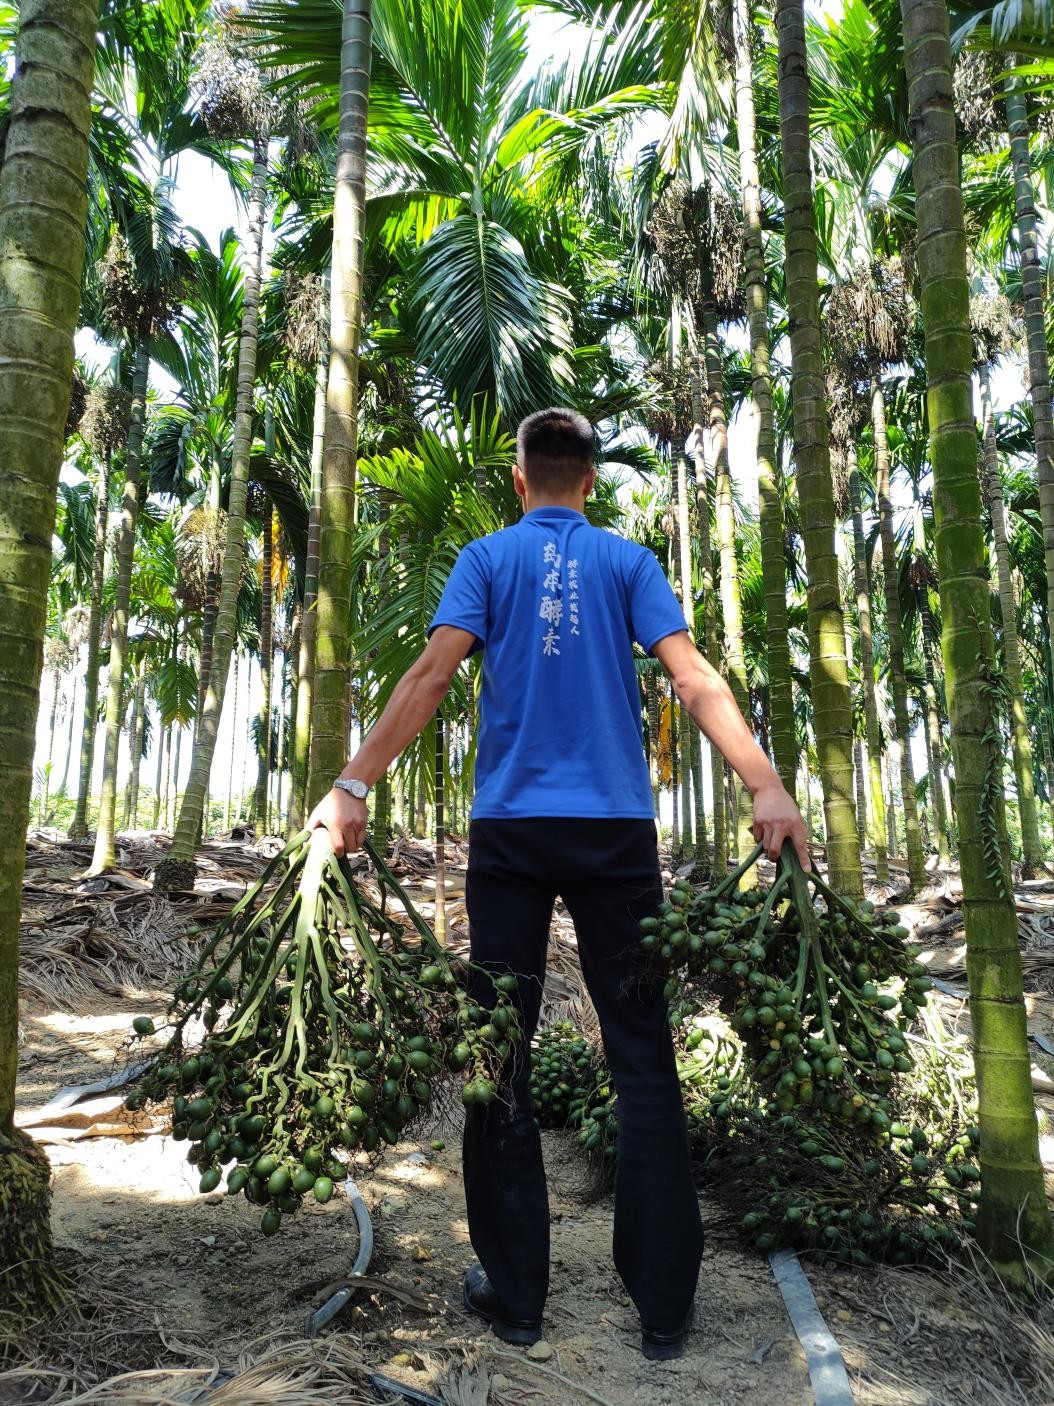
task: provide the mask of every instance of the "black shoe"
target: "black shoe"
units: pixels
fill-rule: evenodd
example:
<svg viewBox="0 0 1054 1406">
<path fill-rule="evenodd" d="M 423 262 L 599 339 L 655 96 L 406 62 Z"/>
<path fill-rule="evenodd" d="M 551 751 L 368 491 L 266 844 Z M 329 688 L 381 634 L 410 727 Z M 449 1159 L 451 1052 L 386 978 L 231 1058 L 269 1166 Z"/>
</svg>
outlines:
<svg viewBox="0 0 1054 1406">
<path fill-rule="evenodd" d="M 488 1322 L 493 1332 L 502 1340 L 509 1343 L 528 1346 L 538 1342 L 542 1335 L 540 1321 L 532 1321 L 511 1319 L 505 1314 L 494 1289 L 482 1266 L 475 1263 L 467 1272 L 464 1279 L 463 1302 L 467 1310 Z"/>
<path fill-rule="evenodd" d="M 684 1354 L 685 1340 L 691 1326 L 693 1315 L 690 1311 L 682 1327 L 672 1331 L 657 1331 L 642 1327 L 641 1350 L 644 1357 L 649 1360 L 672 1360 L 680 1357 Z"/>
</svg>

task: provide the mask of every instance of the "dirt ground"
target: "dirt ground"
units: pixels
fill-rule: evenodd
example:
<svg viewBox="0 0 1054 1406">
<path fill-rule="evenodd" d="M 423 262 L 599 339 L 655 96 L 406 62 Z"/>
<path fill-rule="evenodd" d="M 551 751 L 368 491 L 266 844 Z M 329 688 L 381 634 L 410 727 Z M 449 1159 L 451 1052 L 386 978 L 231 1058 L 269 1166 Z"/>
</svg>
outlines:
<svg viewBox="0 0 1054 1406">
<path fill-rule="evenodd" d="M 610 1197 L 595 1195 L 572 1136 L 543 1133 L 553 1221 L 553 1286 L 543 1327 L 551 1355 L 539 1361 L 498 1342 L 460 1307 L 460 1279 L 473 1258 L 463 1215 L 458 1127 L 453 1123 L 393 1149 L 376 1170 L 363 1169 L 360 1187 L 370 1209 L 377 1239 L 368 1284 L 325 1332 L 349 1335 L 371 1368 L 423 1391 L 437 1390 L 437 1367 L 459 1349 L 477 1350 L 489 1365 L 496 1399 L 550 1405 L 590 1400 L 610 1406 L 671 1406 L 685 1397 L 719 1406 L 761 1401 L 777 1406 L 805 1406 L 815 1400 L 802 1354 L 767 1261 L 744 1251 L 701 1189 L 708 1244 L 697 1299 L 696 1322 L 685 1358 L 667 1364 L 646 1363 L 639 1353 L 636 1318 L 610 1260 Z M 240 1198 L 197 1194 L 197 1174 L 161 1127 L 129 1128 L 111 1100 L 88 1105 L 96 1133 L 58 1126 L 43 1135 L 54 1171 L 53 1234 L 66 1262 L 135 1303 L 144 1331 L 141 1359 L 128 1367 L 148 1366 L 152 1344 L 163 1341 L 170 1361 L 233 1363 L 247 1340 L 302 1330 L 309 1314 L 346 1275 L 358 1249 L 354 1217 L 345 1198 L 306 1207 L 270 1241 L 258 1233 L 259 1211 Z M 1050 1403 L 991 1301 L 979 1301 L 974 1285 L 923 1272 L 879 1269 L 866 1273 L 807 1268 L 822 1311 L 843 1350 L 858 1406 L 957 1406 L 961 1403 Z M 34 993 L 23 1003 L 19 1105 L 21 1122 L 65 1087 L 101 1078 L 127 1061 L 126 1037 L 134 1014 L 161 1010 L 163 995 L 96 993 L 69 1010 L 52 1009 Z M 1051 1350 L 1046 1337 L 1032 1351 Z"/>
</svg>

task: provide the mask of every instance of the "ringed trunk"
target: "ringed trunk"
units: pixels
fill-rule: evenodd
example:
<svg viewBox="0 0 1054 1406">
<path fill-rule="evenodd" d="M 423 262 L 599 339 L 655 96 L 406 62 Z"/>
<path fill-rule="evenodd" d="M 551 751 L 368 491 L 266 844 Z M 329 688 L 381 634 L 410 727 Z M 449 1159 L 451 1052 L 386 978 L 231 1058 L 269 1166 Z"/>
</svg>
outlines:
<svg viewBox="0 0 1054 1406">
<path fill-rule="evenodd" d="M 817 245 L 811 163 L 809 93 L 803 0 L 776 0 L 775 10 L 778 41 L 778 87 L 786 237 L 785 269 L 790 335 L 795 464 L 808 576 L 807 598 L 813 716 L 825 815 L 830 882 L 834 888 L 852 896 L 863 896 L 859 840 L 853 811 L 852 720 L 834 533 L 835 514 L 829 450 L 818 290 Z"/>
<path fill-rule="evenodd" d="M 80 751 L 78 793 L 74 818 L 70 831 L 71 838 L 84 839 L 88 834 L 87 819 L 92 780 L 97 722 L 100 661 L 100 644 L 110 481 L 112 453 L 108 448 L 103 463 L 100 467 L 97 490 L 91 595 L 89 612 L 84 704 Z"/>
<path fill-rule="evenodd" d="M 358 349 L 362 313 L 367 125 L 372 39 L 371 0 L 343 0 L 340 112 L 334 203 L 330 315 L 330 360 L 327 390 L 317 614 L 317 632 L 307 805 L 312 806 L 329 788 L 347 760 L 348 723 L 346 689 L 350 660 L 349 628 L 356 488 Z"/>
<path fill-rule="evenodd" d="M 129 606 L 139 502 L 139 483 L 150 360 L 149 338 L 143 335 L 137 345 L 133 376 L 130 420 L 126 449 L 126 469 L 122 500 L 122 516 L 117 551 L 117 582 L 114 607 L 111 619 L 111 639 L 105 721 L 104 751 L 99 814 L 94 853 L 88 874 L 97 875 L 113 869 L 116 863 L 116 797 L 119 751 L 123 717 L 123 695 L 127 648 Z"/>
<path fill-rule="evenodd" d="M 884 885 L 890 882 L 886 841 L 885 814 L 886 805 L 881 772 L 881 755 L 882 749 L 876 689 L 870 599 L 870 586 L 863 526 L 859 468 L 855 447 L 848 446 L 848 461 L 854 556 L 854 574 L 861 655 L 861 670 L 867 749 L 869 807 L 867 811 L 870 839 L 876 856 L 876 882 Z"/>
<path fill-rule="evenodd" d="M 892 505 L 890 495 L 890 469 L 884 395 L 878 377 L 873 377 L 871 384 L 872 421 L 874 440 L 876 485 L 881 544 L 891 689 L 896 732 L 899 745 L 902 800 L 904 814 L 909 881 L 912 891 L 920 890 L 926 883 L 925 859 L 919 826 L 914 772 L 911 754 L 902 625 Z"/>
<path fill-rule="evenodd" d="M 46 1154 L 13 1126 L 17 1062 L 19 935 L 25 854 L 58 479 L 62 461 L 84 258 L 88 148 L 98 15 L 97 0 L 21 0 L 6 130 L 0 137 L 0 463 L 0 733 L 0 1129 L 0 1264 L 4 1265 L 3 1302 L 16 1333 L 60 1306 L 67 1287 L 55 1266 L 49 1220 L 50 1176 Z"/>
<path fill-rule="evenodd" d="M 736 110 L 741 196 L 744 219 L 743 246 L 743 281 L 750 341 L 752 397 L 757 411 L 757 462 L 761 561 L 766 617 L 766 646 L 769 680 L 769 728 L 774 764 L 788 793 L 794 794 L 797 763 L 786 596 L 786 562 L 783 513 L 778 484 L 775 421 L 772 393 L 768 286 L 766 281 L 762 227 L 761 185 L 757 151 L 749 0 L 735 0 L 734 17 Z"/>
<path fill-rule="evenodd" d="M 192 887 L 195 870 L 193 855 L 201 832 L 204 809 L 236 631 L 237 604 L 245 552 L 244 532 L 252 430 L 253 392 L 257 352 L 262 253 L 267 185 L 268 134 L 258 133 L 253 144 L 254 163 L 250 199 L 234 431 L 226 533 L 211 671 L 203 710 L 198 720 L 190 771 L 169 854 L 157 867 L 154 886 L 160 890 Z"/>
<path fill-rule="evenodd" d="M 992 630 L 976 459 L 976 432 L 972 401 L 972 352 L 966 246 L 956 133 L 948 12 L 944 0 L 901 0 L 915 178 L 919 269 L 928 388 L 927 398 L 935 525 L 952 748 L 980 1128 L 981 1196 L 977 1234 L 990 1264 L 1019 1283 L 1026 1279 L 1025 1261 L 1035 1256 L 1044 1275 L 1054 1252 L 1054 1240 L 1039 1156 L 1015 908 L 1009 877 L 1008 848 L 1000 785 L 1001 757 L 994 711 L 995 642 Z"/>
<path fill-rule="evenodd" d="M 1024 692 L 1015 600 L 1011 576 L 1002 485 L 991 398 L 990 370 L 987 364 L 979 368 L 982 410 L 983 452 L 998 583 L 998 598 L 1002 623 L 1002 639 L 1005 668 L 1010 695 L 1010 724 L 1012 753 L 1022 837 L 1022 870 L 1024 878 L 1032 877 L 1044 863 L 1034 782 L 1034 767 L 1030 735 L 1024 704 Z"/>
<path fill-rule="evenodd" d="M 720 560 L 720 588 L 723 622 L 725 675 L 744 720 L 751 727 L 751 712 L 743 640 L 742 611 L 735 541 L 735 526 L 731 477 L 728 453 L 728 432 L 723 380 L 723 365 L 709 256 L 704 256 L 702 270 L 702 299 L 696 324 L 701 328 L 709 428 L 714 459 L 715 491 L 715 523 Z M 748 790 L 736 776 L 733 782 L 737 823 L 737 853 L 745 856 L 753 847 L 753 808 Z M 743 876 L 743 886 L 750 888 L 756 881 L 756 869 L 752 867 Z"/>
</svg>

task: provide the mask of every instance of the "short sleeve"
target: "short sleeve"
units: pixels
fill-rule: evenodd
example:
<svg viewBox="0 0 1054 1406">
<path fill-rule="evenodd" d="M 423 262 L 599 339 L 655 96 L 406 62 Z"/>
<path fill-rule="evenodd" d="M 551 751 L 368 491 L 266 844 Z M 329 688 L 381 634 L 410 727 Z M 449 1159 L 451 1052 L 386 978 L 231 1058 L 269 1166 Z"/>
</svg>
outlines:
<svg viewBox="0 0 1054 1406">
<path fill-rule="evenodd" d="M 477 640 L 473 653 L 486 642 L 489 604 L 489 574 L 486 556 L 476 543 L 469 543 L 459 553 L 445 587 L 436 613 L 428 629 L 429 638 L 438 626 L 447 625 L 472 633 Z"/>
<path fill-rule="evenodd" d="M 629 599 L 631 627 L 634 638 L 648 654 L 661 639 L 671 634 L 687 630 L 683 610 L 654 553 L 646 549 L 641 549 L 631 569 Z"/>
</svg>

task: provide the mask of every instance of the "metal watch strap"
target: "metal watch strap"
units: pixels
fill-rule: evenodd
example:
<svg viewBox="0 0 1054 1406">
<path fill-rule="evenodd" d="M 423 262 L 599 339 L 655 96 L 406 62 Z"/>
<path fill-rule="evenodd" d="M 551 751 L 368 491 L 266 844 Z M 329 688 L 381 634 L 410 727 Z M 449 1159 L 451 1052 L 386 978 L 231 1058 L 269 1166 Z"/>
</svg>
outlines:
<svg viewBox="0 0 1054 1406">
<path fill-rule="evenodd" d="M 356 778 L 338 778 L 333 784 L 335 789 L 344 791 L 358 799 L 365 800 L 371 789 L 366 783 Z"/>
</svg>

